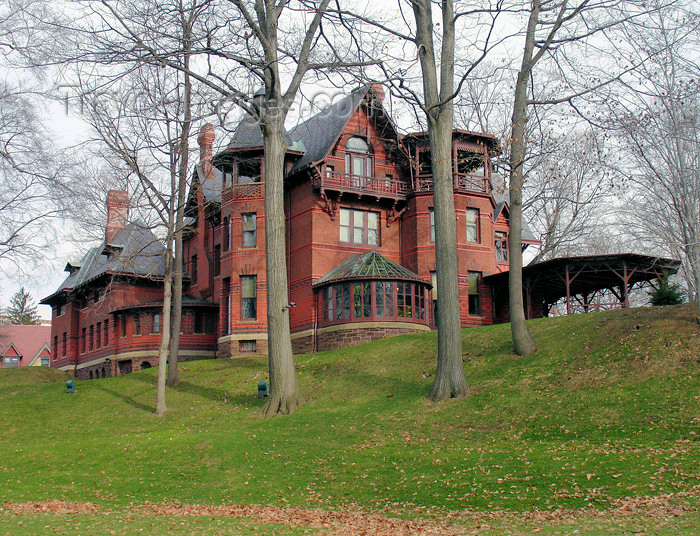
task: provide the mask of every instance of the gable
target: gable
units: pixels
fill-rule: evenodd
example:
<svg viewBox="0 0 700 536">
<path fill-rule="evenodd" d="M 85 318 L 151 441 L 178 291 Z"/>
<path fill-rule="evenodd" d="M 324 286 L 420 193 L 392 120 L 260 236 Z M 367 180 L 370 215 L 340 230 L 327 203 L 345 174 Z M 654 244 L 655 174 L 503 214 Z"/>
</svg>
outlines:
<svg viewBox="0 0 700 536">
<path fill-rule="evenodd" d="M 22 355 L 17 349 L 14 344 L 15 343 L 10 343 L 9 345 L 1 355 L 3 356 L 1 357 L 22 357 Z"/>
</svg>

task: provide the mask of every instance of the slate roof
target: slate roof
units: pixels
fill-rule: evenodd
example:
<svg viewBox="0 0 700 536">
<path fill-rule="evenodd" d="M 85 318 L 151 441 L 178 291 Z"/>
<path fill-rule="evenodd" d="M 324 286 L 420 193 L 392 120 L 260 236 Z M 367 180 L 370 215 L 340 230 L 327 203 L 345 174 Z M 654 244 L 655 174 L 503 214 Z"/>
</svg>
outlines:
<svg viewBox="0 0 700 536">
<path fill-rule="evenodd" d="M 204 197 L 207 202 L 212 202 L 221 203 L 221 195 L 222 173 L 218 168 L 212 165 L 212 172 L 209 177 L 205 177 L 201 163 L 200 163 L 195 166 L 196 177 L 201 187 Z"/>
<path fill-rule="evenodd" d="M 496 204 L 494 211 L 494 221 L 498 218 L 504 208 L 510 204 L 510 197 L 508 188 L 504 178 L 499 174 L 494 174 L 492 180 L 492 195 Z M 523 242 L 540 244 L 540 240 L 536 237 L 525 221 L 522 221 L 522 232 L 521 239 Z"/>
<path fill-rule="evenodd" d="M 378 280 L 406 280 L 419 282 L 429 286 L 422 278 L 413 272 L 384 257 L 373 250 L 366 253 L 352 256 L 330 271 L 314 283 L 314 286 L 321 286 L 336 282 L 365 279 Z"/>
<path fill-rule="evenodd" d="M 247 149 L 262 149 L 264 143 L 261 129 L 257 120 L 249 115 L 245 115 L 237 126 L 233 136 L 227 147 L 227 151 L 237 151 Z M 290 149 L 294 148 L 294 143 L 288 132 L 284 131 L 284 135 L 285 141 Z"/>
<path fill-rule="evenodd" d="M 369 90 L 369 85 L 357 89 L 338 101 L 289 131 L 290 137 L 294 140 L 300 140 L 304 145 L 306 152 L 292 167 L 289 174 L 293 174 L 307 166 L 324 158 L 330 150 L 345 126 Z"/>
<path fill-rule="evenodd" d="M 136 223 L 130 223 L 116 233 L 112 241 L 108 245 L 104 242 L 98 247 L 90 248 L 79 263 L 80 269 L 69 275 L 53 294 L 43 299 L 41 303 L 50 304 L 53 298 L 63 292 L 73 290 L 105 274 L 122 274 L 140 277 L 161 278 L 165 275 L 165 249 L 163 245 L 153 234 L 150 230 Z M 109 255 L 103 253 L 109 251 Z"/>
</svg>

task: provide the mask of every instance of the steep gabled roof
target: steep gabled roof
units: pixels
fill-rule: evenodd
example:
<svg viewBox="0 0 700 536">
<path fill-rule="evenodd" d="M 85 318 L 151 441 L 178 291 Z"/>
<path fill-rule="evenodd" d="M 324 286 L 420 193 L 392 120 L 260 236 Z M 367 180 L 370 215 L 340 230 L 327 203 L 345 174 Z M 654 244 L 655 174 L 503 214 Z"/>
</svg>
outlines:
<svg viewBox="0 0 700 536">
<path fill-rule="evenodd" d="M 416 281 L 428 285 L 419 275 L 384 257 L 373 250 L 366 253 L 352 256 L 333 269 L 315 282 L 313 286 L 321 286 L 336 282 L 366 279 L 377 280 L 401 280 Z"/>
<path fill-rule="evenodd" d="M 41 303 L 48 304 L 60 293 L 73 290 L 105 274 L 118 274 L 159 279 L 165 275 L 165 249 L 163 245 L 150 230 L 141 225 L 134 223 L 129 223 L 124 228 L 119 230 L 109 244 L 104 242 L 98 247 L 90 248 L 83 258 L 80 263 L 80 269 L 70 274 L 53 294 L 43 299 Z"/>
<path fill-rule="evenodd" d="M 293 174 L 307 166 L 324 158 L 332 148 L 348 122 L 370 89 L 370 85 L 355 90 L 348 95 L 307 120 L 291 129 L 289 133 L 291 138 L 302 142 L 306 151 L 300 160 L 295 163 L 289 174 Z"/>
</svg>

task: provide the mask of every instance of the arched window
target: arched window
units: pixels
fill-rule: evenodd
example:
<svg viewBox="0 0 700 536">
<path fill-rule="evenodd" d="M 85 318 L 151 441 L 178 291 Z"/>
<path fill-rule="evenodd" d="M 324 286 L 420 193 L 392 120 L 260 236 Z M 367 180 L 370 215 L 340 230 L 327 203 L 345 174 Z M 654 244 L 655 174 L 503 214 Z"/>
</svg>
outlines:
<svg viewBox="0 0 700 536">
<path fill-rule="evenodd" d="M 346 173 L 361 177 L 371 177 L 373 172 L 372 165 L 373 159 L 370 153 L 370 147 L 364 139 L 357 137 L 351 137 L 346 143 L 345 147 L 346 151 Z"/>
</svg>

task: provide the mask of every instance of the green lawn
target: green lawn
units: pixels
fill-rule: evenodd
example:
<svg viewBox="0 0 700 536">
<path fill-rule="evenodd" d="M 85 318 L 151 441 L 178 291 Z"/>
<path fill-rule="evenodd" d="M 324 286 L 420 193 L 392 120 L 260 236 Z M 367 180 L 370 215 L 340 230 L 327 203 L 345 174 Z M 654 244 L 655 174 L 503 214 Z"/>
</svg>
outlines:
<svg viewBox="0 0 700 536">
<path fill-rule="evenodd" d="M 181 364 L 181 383 L 168 393 L 169 414 L 155 418 L 155 368 L 123 377 L 76 382 L 76 394 L 65 394 L 63 374 L 47 369 L 0 370 L 0 534 L 61 534 L 80 522 L 85 534 L 164 534 L 303 534 L 317 529 L 311 526 L 260 525 L 250 518 L 184 516 L 179 522 L 134 510 L 145 503 L 265 505 L 311 509 L 355 509 L 394 517 L 425 518 L 490 534 L 568 533 L 573 527 L 585 534 L 617 534 L 642 530 L 654 534 L 697 534 L 700 521 L 696 508 L 700 490 L 700 341 L 691 306 L 630 310 L 533 321 L 530 325 L 540 350 L 529 357 L 513 356 L 508 324 L 463 331 L 465 370 L 471 391 L 467 398 L 434 404 L 425 400 L 435 369 L 436 333 L 401 337 L 343 350 L 300 356 L 296 359 L 305 401 L 294 415 L 262 420 L 256 382 L 266 378 L 266 359 L 213 360 Z M 51 500 L 90 502 L 100 508 L 97 514 L 14 513 L 8 504 Z"/>
</svg>

